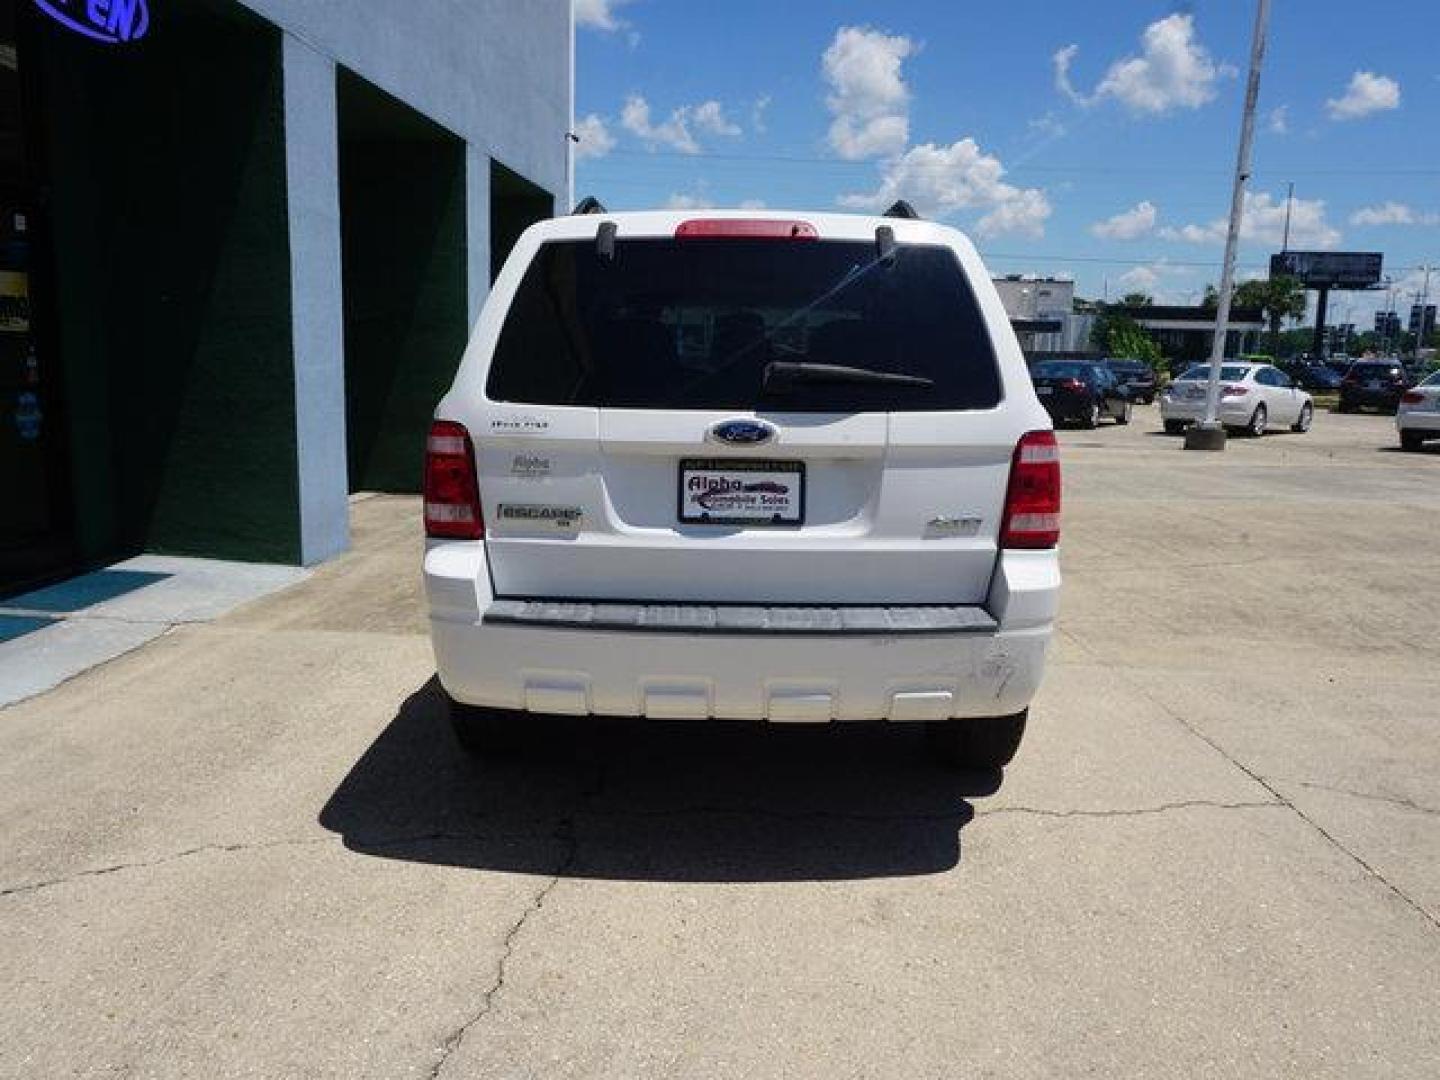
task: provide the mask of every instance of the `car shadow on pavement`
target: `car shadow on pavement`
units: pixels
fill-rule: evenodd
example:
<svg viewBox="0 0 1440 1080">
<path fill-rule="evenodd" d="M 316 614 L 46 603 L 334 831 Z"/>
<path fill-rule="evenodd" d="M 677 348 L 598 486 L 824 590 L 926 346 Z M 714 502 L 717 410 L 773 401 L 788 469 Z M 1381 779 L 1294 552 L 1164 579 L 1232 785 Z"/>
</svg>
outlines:
<svg viewBox="0 0 1440 1080">
<path fill-rule="evenodd" d="M 953 868 L 960 859 L 960 833 L 975 813 L 969 799 L 997 791 L 1000 773 L 960 773 L 931 763 L 919 728 L 876 725 L 776 726 L 746 723 L 585 720 L 559 725 L 514 757 L 481 763 L 465 757 L 450 732 L 443 693 L 433 678 L 405 701 L 395 717 L 346 775 L 319 814 L 320 825 L 340 835 L 348 849 L 380 857 L 469 868 L 596 879 L 695 882 L 842 880 L 937 873 Z"/>
</svg>

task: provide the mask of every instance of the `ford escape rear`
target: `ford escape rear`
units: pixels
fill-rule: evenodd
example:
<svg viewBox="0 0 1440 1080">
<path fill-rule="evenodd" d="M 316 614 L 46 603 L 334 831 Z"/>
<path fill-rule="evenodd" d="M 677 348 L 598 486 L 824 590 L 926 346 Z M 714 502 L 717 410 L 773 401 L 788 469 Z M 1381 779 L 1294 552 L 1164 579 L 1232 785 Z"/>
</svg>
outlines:
<svg viewBox="0 0 1440 1080">
<path fill-rule="evenodd" d="M 473 750 L 534 713 L 817 722 L 860 720 L 927 721 L 938 749 L 960 763 L 998 768 L 1015 752 L 1040 675 L 1058 598 L 1059 464 L 1048 417 L 1035 396 L 1007 318 L 972 245 L 954 230 L 917 220 L 834 215 L 650 213 L 581 215 L 540 223 L 523 235 L 496 282 L 452 387 L 438 408 L 427 451 L 425 577 L 437 666 L 462 743 Z"/>
</svg>

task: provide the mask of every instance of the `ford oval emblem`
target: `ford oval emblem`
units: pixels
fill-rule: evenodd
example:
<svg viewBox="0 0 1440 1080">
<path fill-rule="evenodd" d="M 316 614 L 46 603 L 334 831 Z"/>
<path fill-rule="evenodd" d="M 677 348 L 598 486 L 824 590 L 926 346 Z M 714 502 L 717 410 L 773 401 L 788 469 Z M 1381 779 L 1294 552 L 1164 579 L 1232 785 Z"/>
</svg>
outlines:
<svg viewBox="0 0 1440 1080">
<path fill-rule="evenodd" d="M 110 44 L 124 43 L 142 38 L 149 28 L 148 0 L 35 0 L 36 6 L 43 12 L 70 30 L 95 40 Z"/>
<path fill-rule="evenodd" d="M 773 440 L 777 434 L 775 426 L 767 422 L 758 420 L 732 420 L 716 424 L 710 430 L 710 438 L 730 445 L 745 446 L 762 445 Z"/>
</svg>

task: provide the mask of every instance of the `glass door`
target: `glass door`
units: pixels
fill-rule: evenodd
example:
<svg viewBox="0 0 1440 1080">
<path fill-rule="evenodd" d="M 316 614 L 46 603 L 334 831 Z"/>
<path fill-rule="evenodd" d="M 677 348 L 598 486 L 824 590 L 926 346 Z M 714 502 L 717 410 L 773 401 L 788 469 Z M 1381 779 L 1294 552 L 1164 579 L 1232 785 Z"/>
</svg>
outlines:
<svg viewBox="0 0 1440 1080">
<path fill-rule="evenodd" d="M 59 424 L 58 373 L 44 344 L 40 248 L 41 219 L 28 157 L 24 117 L 25 96 L 16 0 L 0 0 L 0 499 L 0 595 L 63 569 L 73 558 L 63 477 L 63 440 Z"/>
</svg>

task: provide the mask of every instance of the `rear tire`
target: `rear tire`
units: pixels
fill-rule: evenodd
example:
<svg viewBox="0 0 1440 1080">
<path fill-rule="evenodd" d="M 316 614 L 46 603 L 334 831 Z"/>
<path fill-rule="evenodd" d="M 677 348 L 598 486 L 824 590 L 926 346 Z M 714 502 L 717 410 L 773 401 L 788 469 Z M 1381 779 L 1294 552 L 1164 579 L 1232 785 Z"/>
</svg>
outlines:
<svg viewBox="0 0 1440 1080">
<path fill-rule="evenodd" d="M 1264 405 L 1258 405 L 1245 429 L 1246 435 L 1256 438 L 1263 437 L 1266 432 L 1268 424 L 1268 414 Z"/>
<path fill-rule="evenodd" d="M 1123 406 L 1120 414 L 1115 417 L 1117 425 L 1127 425 L 1131 422 L 1133 407 L 1132 403 L 1126 402 Z"/>
<path fill-rule="evenodd" d="M 942 763 L 960 769 L 990 771 L 1002 769 L 1012 761 L 1022 741 L 1028 716 L 1028 709 L 1008 716 L 940 721 L 927 723 L 927 740 L 932 754 Z"/>
<path fill-rule="evenodd" d="M 1422 449 L 1424 441 L 1420 433 L 1416 432 L 1402 431 L 1400 433 L 1400 445 L 1402 450 L 1409 452 L 1414 452 Z"/>
<path fill-rule="evenodd" d="M 1101 411 L 1098 404 L 1092 404 L 1088 413 L 1081 421 L 1081 426 L 1086 429 L 1094 429 L 1098 427 Z"/>
<path fill-rule="evenodd" d="M 1292 431 L 1298 433 L 1304 433 L 1308 432 L 1313 421 L 1313 407 L 1310 403 L 1306 403 L 1302 408 L 1299 417 L 1294 425 L 1292 425 Z"/>
<path fill-rule="evenodd" d="M 449 717 L 457 743 L 468 756 L 480 758 L 512 755 L 521 748 L 522 735 L 527 724 L 535 718 L 523 712 L 467 705 L 453 700 L 449 700 Z"/>
<path fill-rule="evenodd" d="M 1164 431 L 1170 435 L 1182 435 L 1185 430 L 1185 425 L 1183 421 L 1175 420 L 1164 420 Z"/>
</svg>

